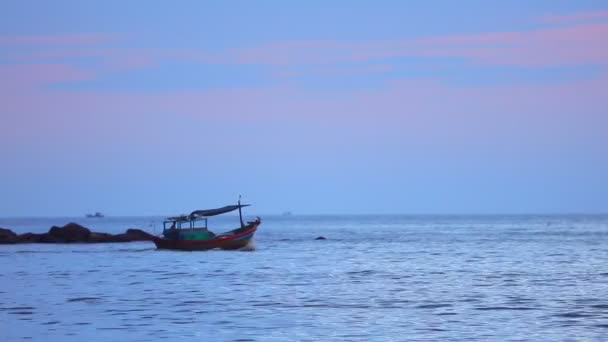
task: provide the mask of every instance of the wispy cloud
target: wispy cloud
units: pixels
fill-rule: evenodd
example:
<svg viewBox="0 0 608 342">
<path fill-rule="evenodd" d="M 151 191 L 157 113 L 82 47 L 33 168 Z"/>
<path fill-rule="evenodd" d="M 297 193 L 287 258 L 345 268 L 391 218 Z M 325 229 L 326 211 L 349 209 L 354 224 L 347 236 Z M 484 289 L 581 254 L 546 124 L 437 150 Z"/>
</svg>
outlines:
<svg viewBox="0 0 608 342">
<path fill-rule="evenodd" d="M 536 30 L 439 36 L 407 40 L 351 42 L 329 41 L 297 41 L 271 44 L 248 49 L 243 49 L 228 55 L 226 60 L 235 63 L 244 63 L 283 66 L 302 64 L 322 64 L 338 62 L 350 62 L 375 61 L 393 58 L 414 57 L 429 57 L 458 58 L 478 63 L 506 65 L 541 66 L 588 64 L 608 64 L 608 23 L 592 23 L 556 28 L 545 28 Z"/>
<path fill-rule="evenodd" d="M 608 65 L 608 22 L 577 22 L 557 27 L 553 25 L 532 30 L 455 34 L 408 39 L 352 41 L 324 40 L 298 40 L 268 43 L 245 48 L 239 47 L 221 50 L 186 49 L 178 48 L 107 46 L 108 42 L 125 36 L 102 34 L 83 34 L 36 36 L 0 36 L 0 44 L 29 44 L 34 48 L 9 50 L 4 59 L 20 64 L 24 62 L 45 64 L 54 63 L 70 64 L 82 59 L 96 63 L 86 63 L 91 70 L 99 75 L 124 70 L 154 67 L 165 61 L 213 65 L 235 65 L 258 66 L 268 68 L 270 74 L 282 80 L 300 77 L 303 71 L 308 75 L 323 75 L 329 77 L 339 77 L 346 74 L 358 75 L 396 70 L 399 59 L 412 58 L 431 60 L 450 59 L 467 62 L 469 66 L 481 65 L 485 66 L 504 65 L 534 68 L 569 66 Z M 566 22 L 572 19 L 605 18 L 608 11 L 595 11 L 556 16 L 554 20 Z"/>
<path fill-rule="evenodd" d="M 124 35 L 96 33 L 78 33 L 74 34 L 65 34 L 43 35 L 0 35 L 0 45 L 46 45 L 91 44 L 97 44 L 103 42 L 116 41 L 124 38 Z"/>
<path fill-rule="evenodd" d="M 96 73 L 91 69 L 78 67 L 67 64 L 57 63 L 35 63 L 33 64 L 20 64 L 0 65 L 0 89 L 4 92 L 20 92 L 25 89 L 38 87 L 50 84 L 71 82 L 75 82 L 93 79 Z"/>
<path fill-rule="evenodd" d="M 534 67 L 568 65 L 582 65 L 593 64 L 604 65 L 608 64 L 608 46 L 607 42 L 608 32 L 608 23 L 595 23 L 591 24 L 581 24 L 557 28 L 549 28 L 527 31 L 522 31 L 460 35 L 432 38 L 420 41 L 423 47 L 420 51 L 430 56 L 458 57 L 487 64 L 494 64 L 528 66 Z"/>
<path fill-rule="evenodd" d="M 223 120 L 255 120 L 288 118 L 306 121 L 314 114 L 321 118 L 338 118 L 336 122 L 351 121 L 360 113 L 394 113 L 393 117 L 399 117 L 400 113 L 419 113 L 419 119 L 448 108 L 458 112 L 490 112 L 507 107 L 518 113 L 533 115 L 536 110 L 543 113 L 578 112 L 582 108 L 598 114 L 598 108 L 606 108 L 605 91 L 608 87 L 607 78 L 601 75 L 586 80 L 557 82 L 543 85 L 518 84 L 511 87 L 467 87 L 446 85 L 439 79 L 394 85 L 387 79 L 380 93 L 333 89 L 329 97 L 325 94 L 312 95 L 296 87 L 285 90 L 285 82 L 260 89 L 219 89 L 212 91 L 166 91 L 149 93 L 135 89 L 117 91 L 73 90 L 40 88 L 44 85 L 91 80 L 105 73 L 152 66 L 163 61 L 186 61 L 204 64 L 249 64 L 269 67 L 271 73 L 282 82 L 291 77 L 299 77 L 302 72 L 324 78 L 356 73 L 391 73 L 393 69 L 392 59 L 403 57 L 436 58 L 454 58 L 467 61 L 472 65 L 516 65 L 529 68 L 569 65 L 608 65 L 608 23 L 584 23 L 558 27 L 549 27 L 533 30 L 437 36 L 406 40 L 364 41 L 293 41 L 220 51 L 207 51 L 183 49 L 104 47 L 105 35 L 78 35 L 74 37 L 25 39 L 43 45 L 39 51 L 23 53 L 17 63 L 0 65 L 0 100 L 11 113 L 50 113 L 54 115 L 119 113 L 138 115 L 149 113 L 179 113 L 193 117 L 199 116 L 203 107 L 205 117 Z M 74 43 L 77 47 L 57 48 L 45 46 L 49 39 Z M 74 63 L 74 59 L 91 57 L 101 59 L 103 64 Z M 347 95 L 341 100 L 336 99 L 340 92 Z M 86 45 L 95 40 L 100 44 Z"/>
<path fill-rule="evenodd" d="M 598 10 L 594 11 L 588 11 L 572 13 L 562 14 L 550 14 L 542 17 L 541 20 L 545 22 L 556 23 L 581 22 L 580 21 L 604 20 L 608 20 L 608 10 Z"/>
</svg>

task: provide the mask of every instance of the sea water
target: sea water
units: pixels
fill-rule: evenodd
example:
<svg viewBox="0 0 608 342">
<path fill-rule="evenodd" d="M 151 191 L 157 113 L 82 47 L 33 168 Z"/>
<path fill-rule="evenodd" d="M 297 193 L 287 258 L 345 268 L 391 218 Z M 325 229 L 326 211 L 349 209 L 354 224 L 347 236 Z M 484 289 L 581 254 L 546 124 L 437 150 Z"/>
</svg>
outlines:
<svg viewBox="0 0 608 342">
<path fill-rule="evenodd" d="M 608 340 L 608 216 L 269 216 L 263 218 L 253 246 L 244 251 L 177 252 L 156 250 L 152 242 L 100 244 L 40 244 L 0 245 L 0 341 L 156 341 L 160 340 L 203 341 L 431 341 L 494 340 L 509 341 Z M 50 226 L 75 221 L 97 231 L 117 233 L 134 226 L 160 234 L 163 219 L 155 217 L 135 218 L 36 218 L 0 219 L 0 225 L 21 232 L 45 232 Z M 210 221 L 210 229 L 229 230 L 239 218 L 223 217 Z M 314 240 L 321 235 L 327 240 Z"/>
</svg>

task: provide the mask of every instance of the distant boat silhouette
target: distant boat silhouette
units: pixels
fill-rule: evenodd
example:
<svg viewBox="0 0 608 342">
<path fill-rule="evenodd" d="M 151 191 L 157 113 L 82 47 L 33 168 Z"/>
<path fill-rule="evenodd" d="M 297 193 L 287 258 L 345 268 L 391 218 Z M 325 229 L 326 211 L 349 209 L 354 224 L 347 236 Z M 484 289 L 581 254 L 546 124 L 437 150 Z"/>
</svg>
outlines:
<svg viewBox="0 0 608 342">
<path fill-rule="evenodd" d="M 97 212 L 94 214 L 86 214 L 86 217 L 89 218 L 103 218 L 104 216 L 101 212 Z"/>
<path fill-rule="evenodd" d="M 283 216 L 291 216 L 293 215 L 291 211 L 285 211 L 287 212 L 283 212 L 282 215 Z"/>
</svg>

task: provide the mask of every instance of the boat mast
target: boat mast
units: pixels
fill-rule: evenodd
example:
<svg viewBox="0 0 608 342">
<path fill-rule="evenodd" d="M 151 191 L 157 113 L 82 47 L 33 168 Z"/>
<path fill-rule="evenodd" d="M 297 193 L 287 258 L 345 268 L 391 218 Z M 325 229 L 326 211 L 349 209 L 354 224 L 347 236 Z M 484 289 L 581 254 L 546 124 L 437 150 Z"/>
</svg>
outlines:
<svg viewBox="0 0 608 342">
<path fill-rule="evenodd" d="M 241 203 L 241 195 L 239 195 L 238 205 L 240 222 L 242 228 L 244 225 L 242 216 Z"/>
</svg>

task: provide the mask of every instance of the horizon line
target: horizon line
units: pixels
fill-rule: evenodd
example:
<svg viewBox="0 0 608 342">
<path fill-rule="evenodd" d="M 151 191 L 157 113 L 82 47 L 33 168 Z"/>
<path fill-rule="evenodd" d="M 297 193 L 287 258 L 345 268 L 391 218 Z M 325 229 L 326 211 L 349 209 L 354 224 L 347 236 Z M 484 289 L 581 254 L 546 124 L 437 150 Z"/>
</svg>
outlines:
<svg viewBox="0 0 608 342">
<path fill-rule="evenodd" d="M 507 212 L 503 213 L 313 213 L 289 214 L 279 213 L 269 214 L 271 213 L 250 215 L 245 213 L 243 216 L 291 217 L 340 216 L 409 216 L 413 217 L 420 216 L 436 216 L 440 217 L 459 216 L 608 216 L 608 212 L 523 212 L 519 213 L 513 212 Z M 0 216 L 0 219 L 42 219 L 65 218 L 79 218 L 92 220 L 108 218 L 134 218 L 165 217 L 175 216 L 170 214 L 126 215 L 108 215 L 104 214 L 104 217 L 98 218 L 88 218 L 82 215 L 76 216 L 70 215 L 44 216 L 46 215 L 36 216 Z M 227 215 L 217 215 L 222 216 L 237 217 L 239 215 L 229 214 Z"/>
</svg>

